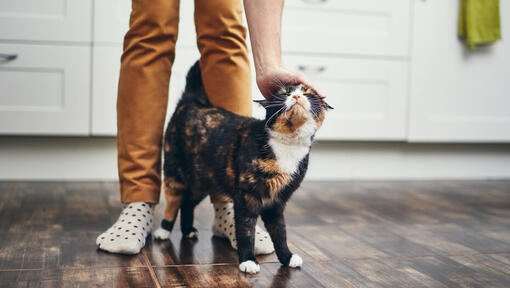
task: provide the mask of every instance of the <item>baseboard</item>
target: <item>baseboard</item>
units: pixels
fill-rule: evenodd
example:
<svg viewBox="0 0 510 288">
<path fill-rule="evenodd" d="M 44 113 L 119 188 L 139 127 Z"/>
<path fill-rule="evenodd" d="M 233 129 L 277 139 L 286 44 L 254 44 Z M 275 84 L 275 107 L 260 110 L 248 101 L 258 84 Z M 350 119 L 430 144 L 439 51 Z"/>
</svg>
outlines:
<svg viewBox="0 0 510 288">
<path fill-rule="evenodd" d="M 316 142 L 312 149 L 309 169 L 307 180 L 390 180 L 463 179 L 491 179 L 510 178 L 510 144 L 414 144 L 399 142 Z M 118 176 L 116 164 L 116 138 L 93 137 L 89 138 L 69 137 L 5 137 L 0 137 L 0 180 L 116 180 Z"/>
</svg>

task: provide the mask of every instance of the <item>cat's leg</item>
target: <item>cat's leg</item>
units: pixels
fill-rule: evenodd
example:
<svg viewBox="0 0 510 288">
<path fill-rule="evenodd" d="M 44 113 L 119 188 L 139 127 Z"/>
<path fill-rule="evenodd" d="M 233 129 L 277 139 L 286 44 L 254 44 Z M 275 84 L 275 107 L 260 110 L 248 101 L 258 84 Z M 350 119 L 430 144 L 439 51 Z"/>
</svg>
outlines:
<svg viewBox="0 0 510 288">
<path fill-rule="evenodd" d="M 166 204 L 164 218 L 161 222 L 161 227 L 157 229 L 153 232 L 153 236 L 157 239 L 164 240 L 169 239 L 171 230 L 172 231 L 179 208 L 180 208 L 183 196 L 186 192 L 186 188 L 184 184 L 170 176 L 165 176 L 164 185 Z"/>
<path fill-rule="evenodd" d="M 181 204 L 181 230 L 184 238 L 197 239 L 198 237 L 198 230 L 193 226 L 194 218 L 194 210 L 199 201 L 184 198 Z"/>
<path fill-rule="evenodd" d="M 283 214 L 284 207 L 281 205 L 276 205 L 262 211 L 261 217 L 264 222 L 265 226 L 271 237 L 274 244 L 275 249 L 277 256 L 279 260 L 284 266 L 295 267 L 300 267 L 302 264 L 302 260 L 300 256 L 296 254 L 292 254 L 289 249 L 287 245 L 286 232 L 286 227 Z"/>
<path fill-rule="evenodd" d="M 243 272 L 254 274 L 260 271 L 260 267 L 256 260 L 254 252 L 255 228 L 258 214 L 248 209 L 243 201 L 234 201 L 235 224 L 239 259 L 239 269 Z"/>
</svg>

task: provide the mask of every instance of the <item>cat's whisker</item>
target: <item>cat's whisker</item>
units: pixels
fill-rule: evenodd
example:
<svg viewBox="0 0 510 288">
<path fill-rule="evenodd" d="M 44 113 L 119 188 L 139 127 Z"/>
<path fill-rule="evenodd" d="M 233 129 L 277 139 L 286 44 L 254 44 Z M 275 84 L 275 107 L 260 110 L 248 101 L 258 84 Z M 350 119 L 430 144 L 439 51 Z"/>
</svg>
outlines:
<svg viewBox="0 0 510 288">
<path fill-rule="evenodd" d="M 277 107 L 284 105 L 285 104 L 274 104 L 270 105 L 264 107 L 266 108 Z"/>
<path fill-rule="evenodd" d="M 268 119 L 265 124 L 265 128 L 268 128 L 268 126 L 267 126 L 269 121 L 283 109 L 286 107 L 284 106 L 281 108 L 268 118 Z"/>
</svg>

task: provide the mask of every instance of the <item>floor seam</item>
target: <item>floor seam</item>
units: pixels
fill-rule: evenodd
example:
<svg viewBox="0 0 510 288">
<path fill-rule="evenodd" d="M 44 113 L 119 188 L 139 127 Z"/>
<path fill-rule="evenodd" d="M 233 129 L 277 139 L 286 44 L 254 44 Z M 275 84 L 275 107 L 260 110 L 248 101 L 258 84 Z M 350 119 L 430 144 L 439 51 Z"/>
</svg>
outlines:
<svg viewBox="0 0 510 288">
<path fill-rule="evenodd" d="M 510 273 L 504 271 L 497 268 L 486 262 L 471 256 L 466 256 L 466 258 L 468 258 L 475 262 L 476 262 L 496 272 L 503 274 L 507 276 L 510 276 Z"/>
<path fill-rule="evenodd" d="M 147 250 L 143 249 L 141 255 L 142 253 L 142 258 L 143 258 L 147 268 L 149 269 L 149 273 L 151 277 L 152 280 L 157 288 L 161 288 L 161 284 L 160 284 L 156 274 L 154 270 L 146 253 L 146 251 Z"/>
</svg>

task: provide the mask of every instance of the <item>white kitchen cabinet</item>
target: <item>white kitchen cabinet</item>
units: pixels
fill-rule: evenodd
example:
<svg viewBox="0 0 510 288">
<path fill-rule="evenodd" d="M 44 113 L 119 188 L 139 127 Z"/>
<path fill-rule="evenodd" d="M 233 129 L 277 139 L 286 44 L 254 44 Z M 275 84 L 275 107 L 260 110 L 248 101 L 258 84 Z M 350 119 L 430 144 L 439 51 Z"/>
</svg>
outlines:
<svg viewBox="0 0 510 288">
<path fill-rule="evenodd" d="M 346 139 L 351 140 L 405 140 L 406 116 L 406 107 L 407 77 L 408 65 L 406 61 L 399 61 L 360 59 L 286 55 L 284 61 L 288 67 L 303 71 L 327 97 L 326 101 L 335 109 L 328 112 L 322 128 L 318 133 L 317 139 L 330 140 Z"/>
<path fill-rule="evenodd" d="M 319 53 L 336 54 L 390 56 L 407 57 L 409 44 L 410 10 L 410 0 L 286 0 L 283 14 L 282 35 L 282 48 L 284 52 Z"/>
<path fill-rule="evenodd" d="M 92 87 L 91 120 L 91 134 L 98 136 L 111 136 L 116 135 L 116 104 L 120 65 L 120 58 L 122 53 L 122 49 L 121 45 L 111 47 L 93 46 L 92 76 Z"/>
<path fill-rule="evenodd" d="M 94 2 L 93 41 L 97 44 L 113 43 L 116 44 L 123 42 L 123 38 L 128 29 L 131 9 L 131 0 L 113 0 L 103 1 L 99 0 Z"/>
<path fill-rule="evenodd" d="M 92 0 L 9 0 L 2 0 L 0 3 L 0 40 L 13 40 L 48 41 L 83 42 L 91 42 L 91 36 L 92 6 Z"/>
<path fill-rule="evenodd" d="M 9 60 L 0 60 L 0 133 L 5 134 L 58 135 L 89 135 L 90 72 L 90 47 L 71 47 L 46 45 L 0 44 L 0 53 L 17 55 L 17 59 Z"/>
<path fill-rule="evenodd" d="M 409 140 L 416 142 L 510 142 L 510 2 L 500 0 L 503 40 L 489 46 L 481 47 L 474 51 L 470 51 L 463 42 L 457 38 L 457 19 L 459 1 L 430 0 L 426 1 L 414 0 L 414 19 L 411 78 Z"/>
</svg>

